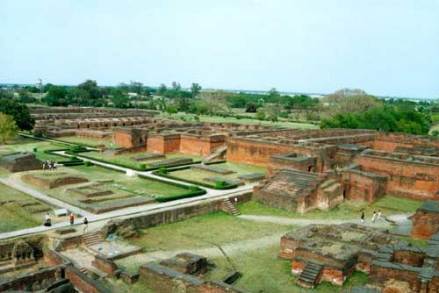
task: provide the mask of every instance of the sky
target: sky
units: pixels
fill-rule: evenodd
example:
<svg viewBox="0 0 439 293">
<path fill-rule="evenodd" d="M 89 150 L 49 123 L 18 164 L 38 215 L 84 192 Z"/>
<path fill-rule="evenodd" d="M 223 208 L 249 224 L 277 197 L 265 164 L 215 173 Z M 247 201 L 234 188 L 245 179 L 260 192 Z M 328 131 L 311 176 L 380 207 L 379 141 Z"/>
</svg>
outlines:
<svg viewBox="0 0 439 293">
<path fill-rule="evenodd" d="M 360 88 L 377 95 L 429 98 L 439 98 L 439 0 L 207 0 L 101 0 L 0 0 L 0 83 L 36 83 L 39 77 L 46 83 L 63 84 L 77 84 L 90 78 L 102 85 L 115 85 L 121 82 L 138 81 L 151 86 L 178 81 L 184 87 L 189 87 L 192 82 L 200 83 L 204 88 L 267 90 L 274 87 L 280 91 L 318 93 L 329 93 L 341 88 Z"/>
</svg>

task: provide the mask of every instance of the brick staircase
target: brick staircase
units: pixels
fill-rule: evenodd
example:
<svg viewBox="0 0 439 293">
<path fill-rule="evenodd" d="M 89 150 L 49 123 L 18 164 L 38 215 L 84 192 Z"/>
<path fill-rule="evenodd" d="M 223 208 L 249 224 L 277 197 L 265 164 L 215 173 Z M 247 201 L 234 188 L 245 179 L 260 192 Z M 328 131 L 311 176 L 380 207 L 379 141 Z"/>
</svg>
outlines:
<svg viewBox="0 0 439 293">
<path fill-rule="evenodd" d="M 82 241 L 87 247 L 92 246 L 98 244 L 104 240 L 102 234 L 99 232 L 91 232 L 93 233 L 89 233 L 82 235 Z"/>
<path fill-rule="evenodd" d="M 221 146 L 205 157 L 203 159 L 203 163 L 213 162 L 214 161 L 223 159 L 227 151 L 227 146 Z"/>
<path fill-rule="evenodd" d="M 227 213 L 231 215 L 236 216 L 240 215 L 240 212 L 236 207 L 230 200 L 229 198 L 224 198 L 222 204 L 222 210 Z"/>
<path fill-rule="evenodd" d="M 323 266 L 319 264 L 311 262 L 308 262 L 305 266 L 304 270 L 302 272 L 299 276 L 296 282 L 299 286 L 307 288 L 313 288 L 318 284 Z"/>
</svg>

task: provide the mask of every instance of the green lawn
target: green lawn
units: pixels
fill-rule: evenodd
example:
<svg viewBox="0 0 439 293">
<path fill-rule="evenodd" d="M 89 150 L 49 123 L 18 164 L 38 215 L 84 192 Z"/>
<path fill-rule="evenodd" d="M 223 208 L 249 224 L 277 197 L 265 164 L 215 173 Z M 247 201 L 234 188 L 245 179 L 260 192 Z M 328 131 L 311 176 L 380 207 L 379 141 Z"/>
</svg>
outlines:
<svg viewBox="0 0 439 293">
<path fill-rule="evenodd" d="M 116 155 L 106 152 L 89 152 L 82 154 L 85 156 L 98 159 L 103 160 L 109 163 L 113 163 L 124 166 L 130 168 L 141 169 L 145 169 L 149 168 L 148 164 L 151 163 L 160 161 L 165 159 L 180 158 L 190 158 L 196 161 L 200 160 L 202 158 L 199 156 L 182 154 L 178 153 L 170 154 L 166 154 L 166 158 L 161 158 L 152 160 L 144 161 L 137 161 L 133 159 L 135 157 L 143 155 L 141 154 L 146 154 L 146 152 L 140 153 L 131 153 Z"/>
<path fill-rule="evenodd" d="M 113 143 L 111 138 L 99 139 L 95 138 L 81 137 L 75 136 L 71 136 L 69 137 L 65 137 L 57 138 L 57 140 L 65 141 L 68 142 L 73 143 L 95 147 L 102 145 L 106 146 L 107 147 L 115 147 L 115 144 Z"/>
<path fill-rule="evenodd" d="M 268 121 L 262 121 L 255 119 L 248 118 L 244 118 L 238 119 L 234 117 L 223 117 L 219 116 L 199 115 L 200 121 L 203 122 L 226 123 L 248 124 L 255 125 L 255 124 L 267 126 L 277 127 L 281 127 L 297 129 L 318 129 L 320 126 L 308 123 L 303 123 L 283 121 L 274 122 Z M 181 113 L 171 114 L 165 113 L 161 113 L 161 116 L 165 118 L 178 120 L 191 121 L 195 121 L 194 114 Z"/>
<path fill-rule="evenodd" d="M 242 164 L 227 162 L 224 163 L 214 164 L 210 165 L 211 167 L 234 171 L 235 173 L 224 175 L 199 169 L 193 169 L 191 168 L 168 172 L 171 176 L 185 180 L 189 180 L 214 187 L 216 183 L 205 179 L 209 177 L 216 177 L 225 179 L 238 180 L 238 177 L 242 175 L 256 173 L 260 173 L 265 174 L 267 168 L 248 164 Z"/>
<path fill-rule="evenodd" d="M 140 194 L 144 194 L 156 196 L 172 196 L 182 194 L 187 192 L 187 189 L 160 181 L 153 179 L 142 178 L 136 177 L 130 177 L 123 173 L 118 172 L 110 170 L 97 166 L 87 166 L 84 165 L 80 166 L 68 167 L 74 170 L 78 171 L 83 174 L 86 175 L 89 180 L 104 180 L 111 179 L 117 182 L 122 185 L 128 190 L 132 192 Z"/>
<path fill-rule="evenodd" d="M 315 210 L 302 214 L 295 212 L 291 212 L 280 209 L 269 207 L 255 201 L 251 201 L 238 206 L 242 214 L 261 215 L 310 219 L 352 219 L 359 218 L 362 210 L 364 210 L 367 217 L 371 217 L 374 210 L 376 211 L 381 210 L 384 216 L 403 213 L 413 213 L 421 206 L 422 201 L 400 198 L 388 195 L 381 198 L 370 205 L 365 202 L 345 202 L 333 209 L 326 211 Z"/>
<path fill-rule="evenodd" d="M 49 206 L 36 200 L 29 196 L 21 192 L 0 183 L 0 202 L 3 202 L 0 206 L 0 232 L 7 232 L 41 225 L 44 217 L 45 212 L 37 212 L 33 213 L 32 210 L 36 208 L 49 208 Z M 35 205 L 24 207 L 17 203 L 3 203 L 11 200 L 29 203 L 36 203 Z"/>
<path fill-rule="evenodd" d="M 314 289 L 305 289 L 295 285 L 295 277 L 291 273 L 291 261 L 278 258 L 279 249 L 279 245 L 272 246 L 251 251 L 244 251 L 240 254 L 229 256 L 233 264 L 243 275 L 235 284 L 236 287 L 252 292 L 302 293 L 308 292 L 329 293 L 341 292 L 342 288 L 328 283 L 323 283 L 319 285 Z M 229 273 L 233 271 L 232 265 L 223 257 L 211 259 L 217 266 L 207 274 L 206 278 L 212 280 L 221 280 Z M 349 288 L 353 286 L 366 284 L 368 279 L 367 275 L 363 273 L 355 272 L 352 277 L 347 280 L 343 288 Z"/>
<path fill-rule="evenodd" d="M 83 185 L 85 183 L 62 186 L 51 189 L 46 189 L 34 186 L 34 188 L 43 192 L 48 195 L 84 209 L 100 209 L 112 207 L 119 208 L 125 205 L 142 204 L 153 200 L 157 197 L 169 197 L 188 193 L 188 189 L 163 182 L 153 179 L 126 176 L 126 174 L 110 170 L 97 166 L 83 166 L 66 167 L 62 167 L 52 172 L 66 172 L 70 174 L 87 178 L 90 182 L 95 182 L 99 180 L 111 180 L 111 182 L 105 183 L 100 190 L 108 190 L 113 192 L 113 194 L 102 196 L 92 198 L 93 202 L 83 202 L 83 200 L 88 199 L 84 196 L 74 192 L 70 189 Z"/>
<path fill-rule="evenodd" d="M 217 212 L 195 217 L 183 221 L 170 224 L 166 224 L 142 230 L 141 237 L 130 239 L 131 244 L 143 247 L 145 251 L 168 250 L 172 250 L 187 249 L 212 246 L 211 242 L 219 245 L 249 239 L 255 239 L 279 233 L 290 231 L 292 227 L 268 223 L 261 223 L 244 220 L 238 218 L 221 212 Z"/>
<path fill-rule="evenodd" d="M 66 148 L 66 145 L 62 144 L 57 144 L 52 142 L 35 140 L 27 138 L 18 137 L 15 141 L 6 145 L 0 145 L 0 155 L 9 153 L 18 152 L 34 152 L 38 160 L 46 160 L 61 161 L 66 159 L 61 156 L 51 154 L 47 154 L 43 151 L 50 150 L 62 148 Z M 36 150 L 36 152 L 33 151 Z"/>
</svg>

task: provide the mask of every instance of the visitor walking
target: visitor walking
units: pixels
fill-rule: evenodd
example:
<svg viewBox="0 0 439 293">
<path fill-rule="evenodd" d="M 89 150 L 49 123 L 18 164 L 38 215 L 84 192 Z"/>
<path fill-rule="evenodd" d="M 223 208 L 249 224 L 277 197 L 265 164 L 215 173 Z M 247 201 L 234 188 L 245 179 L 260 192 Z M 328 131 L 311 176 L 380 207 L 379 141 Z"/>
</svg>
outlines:
<svg viewBox="0 0 439 293">
<path fill-rule="evenodd" d="M 378 210 L 377 217 L 376 221 L 377 220 L 380 220 L 382 216 L 382 214 L 381 210 Z"/>
<path fill-rule="evenodd" d="M 364 211 L 362 211 L 360 219 L 361 219 L 361 223 L 364 223 L 365 221 L 365 215 Z"/>
<path fill-rule="evenodd" d="M 84 217 L 83 222 L 84 226 L 83 231 L 83 233 L 87 233 L 88 231 L 88 221 L 87 217 Z"/>
<path fill-rule="evenodd" d="M 75 218 L 73 213 L 70 213 L 69 219 L 70 221 L 70 225 L 73 225 L 74 223 L 74 218 Z"/>
<path fill-rule="evenodd" d="M 49 213 L 46 213 L 44 222 L 44 226 L 49 227 L 51 226 L 51 217 Z"/>
<path fill-rule="evenodd" d="M 375 222 L 377 218 L 377 212 L 375 211 L 373 211 L 372 222 L 372 223 L 376 223 Z"/>
</svg>

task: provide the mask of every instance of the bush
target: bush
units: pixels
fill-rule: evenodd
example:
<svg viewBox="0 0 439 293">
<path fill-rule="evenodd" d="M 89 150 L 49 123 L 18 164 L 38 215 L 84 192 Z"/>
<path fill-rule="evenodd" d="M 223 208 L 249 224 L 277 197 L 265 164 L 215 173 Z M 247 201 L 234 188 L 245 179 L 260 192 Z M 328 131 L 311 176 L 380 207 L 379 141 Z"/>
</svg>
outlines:
<svg viewBox="0 0 439 293">
<path fill-rule="evenodd" d="M 168 174 L 168 169 L 165 167 L 160 167 L 157 172 L 161 175 L 165 175 Z"/>
<path fill-rule="evenodd" d="M 93 163 L 89 161 L 85 161 L 84 164 L 85 166 L 90 167 L 94 165 Z"/>
<path fill-rule="evenodd" d="M 69 150 L 71 153 L 78 153 L 83 152 L 87 150 L 85 147 L 77 145 L 70 147 Z"/>
<path fill-rule="evenodd" d="M 225 188 L 228 184 L 224 181 L 216 181 L 215 184 L 215 188 L 217 189 L 221 189 Z"/>
<path fill-rule="evenodd" d="M 139 163 L 139 168 L 143 170 L 146 169 L 146 164 L 142 163 L 140 165 Z"/>
<path fill-rule="evenodd" d="M 38 150 L 38 148 L 33 148 L 33 152 L 35 152 L 35 154 Z"/>
</svg>

